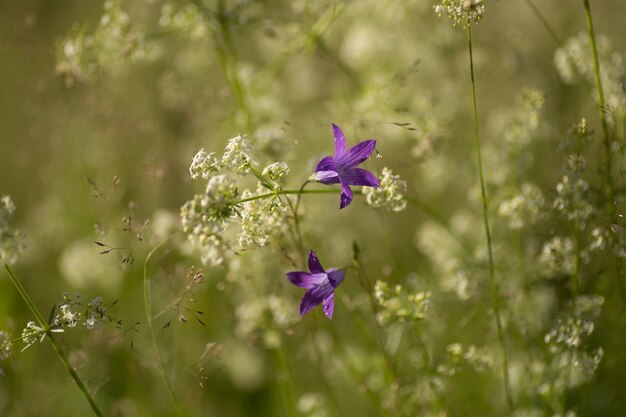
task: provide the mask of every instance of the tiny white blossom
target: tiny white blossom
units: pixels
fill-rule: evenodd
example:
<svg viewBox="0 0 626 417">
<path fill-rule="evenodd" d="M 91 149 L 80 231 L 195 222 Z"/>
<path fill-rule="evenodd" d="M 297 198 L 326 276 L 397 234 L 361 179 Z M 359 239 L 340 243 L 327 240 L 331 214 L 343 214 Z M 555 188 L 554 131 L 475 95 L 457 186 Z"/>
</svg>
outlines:
<svg viewBox="0 0 626 417">
<path fill-rule="evenodd" d="M 394 175 L 391 169 L 385 167 L 382 171 L 382 175 L 379 188 L 371 187 L 364 187 L 363 191 L 366 196 L 367 203 L 373 207 L 378 208 L 382 207 L 388 210 L 396 212 L 402 211 L 406 208 L 407 202 L 404 196 L 406 192 L 407 186 L 406 181 L 400 179 L 399 175 Z"/>
<path fill-rule="evenodd" d="M 254 154 L 254 150 L 246 135 L 237 135 L 229 140 L 222 158 L 221 163 L 228 168 L 239 175 L 245 175 L 250 172 L 250 168 L 258 165 Z"/>
<path fill-rule="evenodd" d="M 202 147 L 193 158 L 192 162 L 189 169 L 190 175 L 192 179 L 196 179 L 200 177 L 204 179 L 209 179 L 210 177 L 218 175 L 222 166 L 219 160 L 215 156 L 215 152 L 207 153 Z"/>
</svg>

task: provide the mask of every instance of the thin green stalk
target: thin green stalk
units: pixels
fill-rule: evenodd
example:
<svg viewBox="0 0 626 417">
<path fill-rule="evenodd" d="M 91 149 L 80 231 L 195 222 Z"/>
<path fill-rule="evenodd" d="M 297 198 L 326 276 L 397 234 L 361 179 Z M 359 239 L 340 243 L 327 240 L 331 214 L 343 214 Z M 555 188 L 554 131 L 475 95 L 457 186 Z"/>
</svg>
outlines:
<svg viewBox="0 0 626 417">
<path fill-rule="evenodd" d="M 377 338 L 383 357 L 386 367 L 386 375 L 388 382 L 397 385 L 398 378 L 391 358 L 386 348 L 386 342 L 384 333 L 384 329 L 377 318 L 379 312 L 378 305 L 374 296 L 374 290 L 366 272 L 360 257 L 360 250 L 355 241 L 354 244 L 353 265 L 357 272 L 359 277 L 359 281 L 363 289 L 367 293 L 372 311 L 373 316 L 373 320 Z"/>
<path fill-rule="evenodd" d="M 615 191 L 612 168 L 612 143 L 606 113 L 606 105 L 601 76 L 600 64 L 598 56 L 597 47 L 593 22 L 589 0 L 583 0 L 583 6 L 585 10 L 586 22 L 590 45 L 591 45 L 594 65 L 594 72 L 597 94 L 597 99 L 604 140 L 605 156 L 605 174 L 603 180 L 604 183 L 603 190 L 605 194 L 606 210 L 610 218 L 612 223 L 616 223 L 616 218 L 614 209 L 615 199 Z M 615 258 L 614 263 L 614 267 L 618 288 L 623 301 L 625 297 L 624 291 L 623 264 L 621 259 Z"/>
<path fill-rule="evenodd" d="M 97 416 L 102 417 L 104 416 L 98 407 L 93 398 L 69 361 L 63 349 L 53 335 L 46 321 L 15 274 L 9 266 L 5 264 L 5 268 L 14 286 L 35 317 L 41 328 L 45 330 L 46 335 L 53 347 L 57 355 L 76 384 L 83 394 L 86 399 L 89 403 L 93 411 Z"/>
<path fill-rule="evenodd" d="M 589 40 L 591 45 L 594 64 L 594 71 L 600 119 L 604 138 L 605 152 L 605 191 L 607 199 L 607 205 L 611 206 L 611 212 L 614 199 L 614 191 L 612 171 L 612 161 L 611 142 L 608 124 L 605 111 L 605 101 L 602 82 L 600 74 L 600 65 L 598 57 L 595 35 L 589 0 L 583 0 L 583 4 L 585 11 Z"/>
<path fill-rule="evenodd" d="M 492 243 L 489 223 L 488 206 L 488 202 L 483 172 L 478 117 L 477 100 L 476 95 L 472 43 L 471 19 L 468 19 L 467 27 L 468 41 L 469 60 L 472 96 L 474 126 L 477 162 L 479 174 L 483 212 L 483 222 L 485 231 L 488 254 L 489 280 L 491 290 L 492 302 L 498 335 L 498 339 L 503 358 L 503 382 L 506 399 L 512 415 L 515 416 L 515 407 L 509 377 L 509 362 L 502 323 L 498 290 L 495 280 L 495 278 Z"/>
<path fill-rule="evenodd" d="M 157 359 L 162 376 L 165 381 L 170 397 L 177 415 L 182 417 L 183 415 L 177 400 L 172 386 L 167 374 L 162 354 L 157 342 L 156 333 L 153 326 L 153 320 L 150 299 L 150 284 L 147 272 L 148 263 L 155 252 L 159 249 L 173 237 L 176 235 L 174 234 L 163 241 L 151 250 L 144 261 L 143 276 L 144 307 L 147 323 L 153 346 L 157 355 Z"/>
<path fill-rule="evenodd" d="M 227 16 L 227 12 L 225 8 L 224 0 L 219 0 L 217 17 L 220 31 L 224 45 L 223 54 L 220 53 L 220 59 L 224 61 L 223 65 L 226 77 L 235 95 L 239 108 L 243 112 L 246 119 L 246 127 L 249 133 L 253 133 L 253 128 L 252 115 L 248 105 L 244 89 L 239 76 L 233 39 Z"/>
<path fill-rule="evenodd" d="M 251 201 L 282 195 L 317 194 L 339 194 L 341 190 L 332 188 L 330 189 L 306 190 L 298 189 L 300 190 L 277 190 L 270 192 L 253 196 L 246 198 L 238 200 L 232 203 L 234 205 Z M 358 195 L 362 194 L 362 190 L 353 190 L 353 194 Z"/>
</svg>

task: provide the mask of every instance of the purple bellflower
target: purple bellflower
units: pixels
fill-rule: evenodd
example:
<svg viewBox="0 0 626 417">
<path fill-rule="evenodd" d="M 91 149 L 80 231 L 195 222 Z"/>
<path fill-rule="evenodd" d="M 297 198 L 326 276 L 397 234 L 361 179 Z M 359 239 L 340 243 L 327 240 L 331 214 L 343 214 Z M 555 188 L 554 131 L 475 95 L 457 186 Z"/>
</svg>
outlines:
<svg viewBox="0 0 626 417">
<path fill-rule="evenodd" d="M 363 186 L 380 187 L 378 179 L 370 172 L 357 166 L 370 157 L 376 146 L 376 140 L 370 140 L 362 141 L 346 151 L 346 141 L 345 136 L 339 126 L 332 124 L 334 137 L 335 149 L 335 157 L 329 156 L 323 158 L 318 164 L 315 170 L 315 176 L 316 180 L 324 184 L 341 184 L 340 209 L 348 206 L 353 199 L 353 195 L 350 185 Z"/>
<path fill-rule="evenodd" d="M 326 271 L 321 265 L 315 252 L 311 249 L 308 259 L 308 267 L 310 272 L 295 271 L 286 273 L 288 280 L 295 285 L 309 290 L 303 296 L 300 307 L 300 315 L 304 315 L 321 303 L 324 312 L 329 319 L 332 319 L 334 308 L 334 290 L 343 280 L 345 276 L 345 271 L 335 268 L 331 268 Z"/>
</svg>

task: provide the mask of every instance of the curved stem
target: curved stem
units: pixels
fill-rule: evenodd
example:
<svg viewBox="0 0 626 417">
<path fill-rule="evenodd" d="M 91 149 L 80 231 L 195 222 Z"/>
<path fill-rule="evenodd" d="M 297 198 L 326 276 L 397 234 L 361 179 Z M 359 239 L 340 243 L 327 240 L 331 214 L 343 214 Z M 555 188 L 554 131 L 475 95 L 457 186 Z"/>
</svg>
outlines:
<svg viewBox="0 0 626 417">
<path fill-rule="evenodd" d="M 177 414 L 180 417 L 184 416 L 181 411 L 172 386 L 165 369 L 165 365 L 162 354 L 157 342 L 156 335 L 153 325 L 153 320 L 150 299 L 150 284 L 147 273 L 148 262 L 156 251 L 177 234 L 174 234 L 160 243 L 149 252 L 144 262 L 143 275 L 143 283 L 144 309 L 149 330 L 153 346 L 157 355 L 157 358 L 162 375 L 164 379 L 171 399 Z"/>
<path fill-rule="evenodd" d="M 9 266 L 6 263 L 4 266 L 11 280 L 18 292 L 33 314 L 42 329 L 45 329 L 45 333 L 53 347 L 57 355 L 76 384 L 83 394 L 86 399 L 89 403 L 93 411 L 97 416 L 102 417 L 104 416 L 98 407 L 93 398 L 69 361 L 67 356 L 58 342 L 53 335 L 46 321 L 15 274 Z"/>
<path fill-rule="evenodd" d="M 483 172 L 478 119 L 478 114 L 473 60 L 472 41 L 471 20 L 468 19 L 467 29 L 470 71 L 473 111 L 474 127 L 477 161 L 480 183 L 483 214 L 483 222 L 485 231 L 488 255 L 489 282 L 491 291 L 492 305 L 494 312 L 500 348 L 503 356 L 503 381 L 505 394 L 507 403 L 513 416 L 515 415 L 515 408 L 509 380 L 509 362 L 502 323 L 499 297 L 497 285 L 495 281 L 495 276 L 492 243 L 489 223 L 488 202 Z"/>
</svg>

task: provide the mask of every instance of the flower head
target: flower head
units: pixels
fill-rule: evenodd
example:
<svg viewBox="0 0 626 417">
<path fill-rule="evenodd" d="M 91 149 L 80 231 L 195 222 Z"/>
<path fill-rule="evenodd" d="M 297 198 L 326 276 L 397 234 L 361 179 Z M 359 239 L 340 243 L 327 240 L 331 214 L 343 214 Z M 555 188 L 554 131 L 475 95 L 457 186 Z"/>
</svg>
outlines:
<svg viewBox="0 0 626 417">
<path fill-rule="evenodd" d="M 356 167 L 370 157 L 376 146 L 376 140 L 368 140 L 360 142 L 348 150 L 346 150 L 346 141 L 345 136 L 339 126 L 332 124 L 335 144 L 335 157 L 329 156 L 323 158 L 318 164 L 315 170 L 315 176 L 316 180 L 324 184 L 341 184 L 340 209 L 349 205 L 353 198 L 353 194 L 350 185 L 376 187 L 380 187 L 379 181 L 373 174 L 366 170 Z"/>
<path fill-rule="evenodd" d="M 303 296 L 300 307 L 300 315 L 304 315 L 310 311 L 316 306 L 323 302 L 323 311 L 329 319 L 332 319 L 334 308 L 334 290 L 343 280 L 345 276 L 345 271 L 336 268 L 332 268 L 327 271 L 321 265 L 315 252 L 312 249 L 309 254 L 308 262 L 309 272 L 295 271 L 286 273 L 288 280 L 295 285 L 309 290 Z"/>
</svg>

